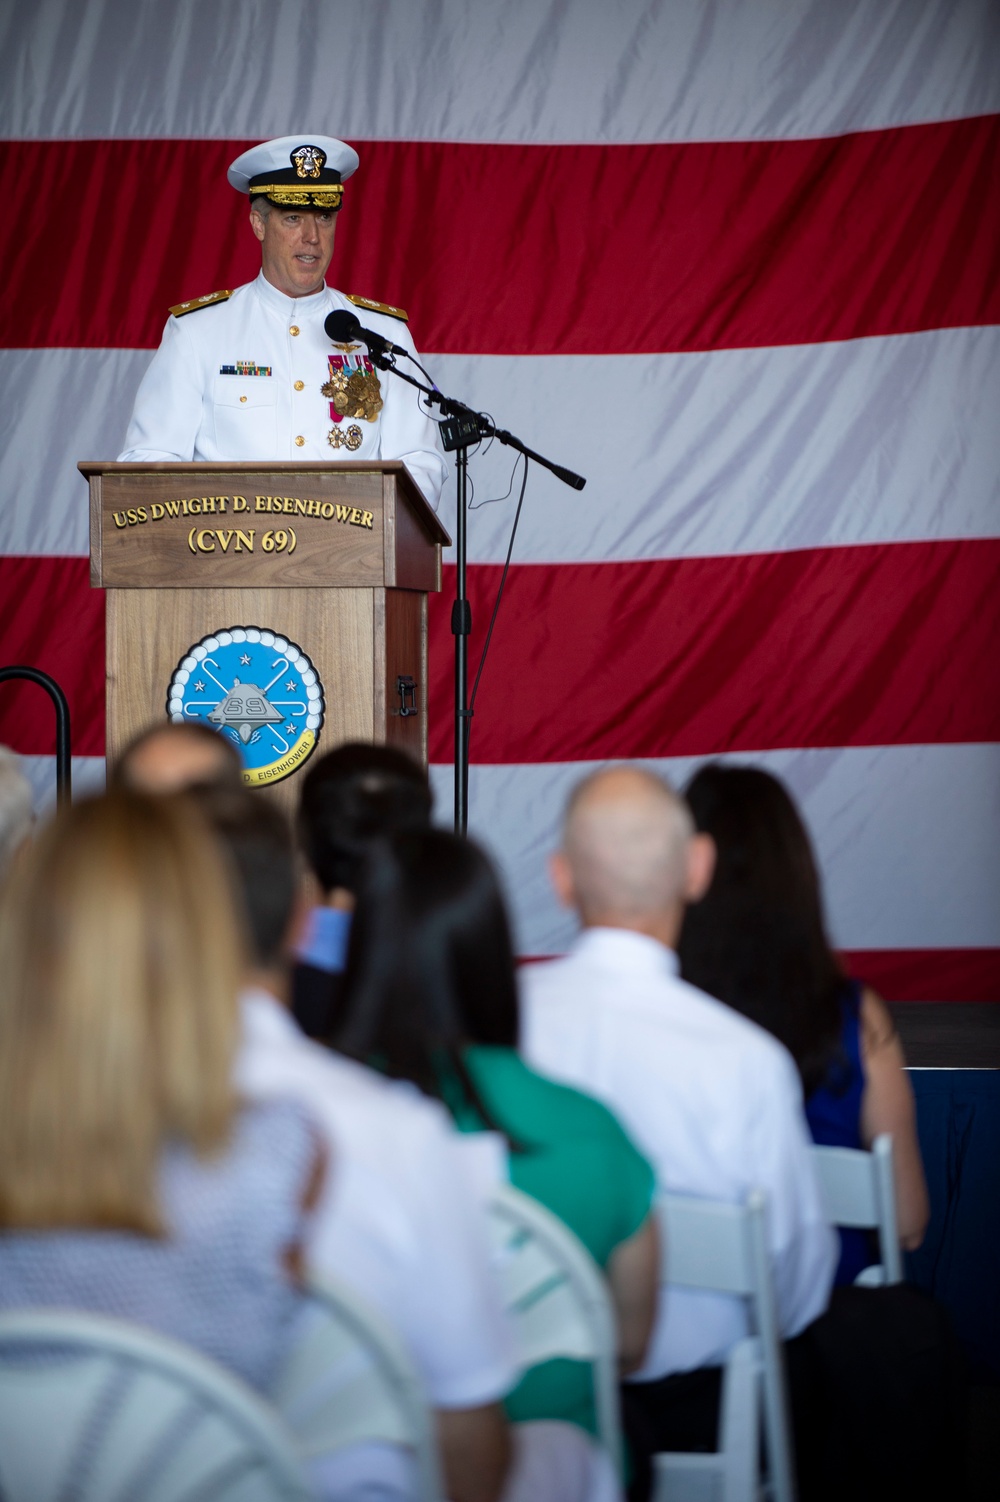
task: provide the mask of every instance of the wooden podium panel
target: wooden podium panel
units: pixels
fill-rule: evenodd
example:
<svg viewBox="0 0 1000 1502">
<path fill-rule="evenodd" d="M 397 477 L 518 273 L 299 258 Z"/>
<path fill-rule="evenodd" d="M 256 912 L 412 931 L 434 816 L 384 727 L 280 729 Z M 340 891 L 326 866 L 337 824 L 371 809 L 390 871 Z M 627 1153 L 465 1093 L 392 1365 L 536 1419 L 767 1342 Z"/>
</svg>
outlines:
<svg viewBox="0 0 1000 1502">
<path fill-rule="evenodd" d="M 301 465 L 141 464 L 79 464 L 91 490 L 91 582 L 94 586 L 152 588 L 177 587 L 214 589 L 254 584 L 269 588 L 285 586 L 440 588 L 440 545 L 450 539 L 401 461 L 379 464 Z"/>
<path fill-rule="evenodd" d="M 328 591 L 317 589 L 260 591 L 246 588 L 214 591 L 172 589 L 159 595 L 151 612 L 146 591 L 129 589 L 108 591 L 106 632 L 117 648 L 108 665 L 108 754 L 112 761 L 135 735 L 166 714 L 166 688 L 186 646 L 220 629 L 249 624 L 274 629 L 305 648 L 324 686 L 325 712 L 322 740 L 385 738 L 375 736 L 373 665 L 375 660 L 374 593 L 371 589 Z"/>
<path fill-rule="evenodd" d="M 150 725 L 168 720 L 168 690 L 191 650 L 223 633 L 254 628 L 288 640 L 307 656 L 323 693 L 323 724 L 316 733 L 319 753 L 346 739 L 388 741 L 404 748 L 427 765 L 427 590 L 440 588 L 440 552 L 449 537 L 401 463 L 374 465 L 168 465 L 80 464 L 91 488 L 91 583 L 107 591 L 107 755 L 112 762 L 131 739 Z M 304 739 L 272 768 L 248 767 L 248 782 L 274 776 L 266 791 L 288 805 L 295 801 L 298 773 L 309 757 Z M 218 709 L 230 682 L 209 675 Z M 261 725 L 253 741 L 267 740 L 268 726 Z"/>
</svg>

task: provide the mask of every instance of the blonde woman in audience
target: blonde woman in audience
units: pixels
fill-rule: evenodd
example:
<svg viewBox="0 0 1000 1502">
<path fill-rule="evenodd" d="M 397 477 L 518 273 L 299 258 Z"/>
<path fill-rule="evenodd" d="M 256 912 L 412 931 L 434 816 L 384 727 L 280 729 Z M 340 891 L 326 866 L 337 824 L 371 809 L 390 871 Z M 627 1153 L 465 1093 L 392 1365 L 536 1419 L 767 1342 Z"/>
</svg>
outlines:
<svg viewBox="0 0 1000 1502">
<path fill-rule="evenodd" d="M 263 1391 L 272 1379 L 302 1300 L 286 1263 L 299 1242 L 318 1155 L 312 1129 L 298 1107 L 281 1103 L 240 1112 L 230 1083 L 237 1036 L 237 995 L 244 959 L 227 868 L 196 812 L 179 801 L 120 792 L 59 814 L 20 861 L 0 903 L 0 1305 L 76 1307 L 145 1324 L 198 1348 Z"/>
<path fill-rule="evenodd" d="M 14 857 L 30 836 L 34 820 L 32 788 L 21 766 L 20 758 L 8 747 L 0 745 L 0 881 Z"/>
</svg>

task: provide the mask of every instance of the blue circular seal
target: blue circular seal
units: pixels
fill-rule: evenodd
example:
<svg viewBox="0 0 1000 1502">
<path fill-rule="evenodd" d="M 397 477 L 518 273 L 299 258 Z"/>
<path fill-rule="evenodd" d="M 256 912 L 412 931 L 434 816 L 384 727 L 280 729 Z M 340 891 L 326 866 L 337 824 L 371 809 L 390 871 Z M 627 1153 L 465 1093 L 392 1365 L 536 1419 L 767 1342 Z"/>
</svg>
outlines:
<svg viewBox="0 0 1000 1502">
<path fill-rule="evenodd" d="M 315 747 L 324 718 L 324 691 L 312 663 L 302 649 L 274 631 L 250 626 L 229 628 L 203 638 L 188 650 L 172 676 L 167 696 L 167 715 L 174 724 L 201 721 L 230 740 L 240 752 L 244 765 L 243 778 L 248 785 L 261 786 L 278 782 L 300 769 Z"/>
</svg>

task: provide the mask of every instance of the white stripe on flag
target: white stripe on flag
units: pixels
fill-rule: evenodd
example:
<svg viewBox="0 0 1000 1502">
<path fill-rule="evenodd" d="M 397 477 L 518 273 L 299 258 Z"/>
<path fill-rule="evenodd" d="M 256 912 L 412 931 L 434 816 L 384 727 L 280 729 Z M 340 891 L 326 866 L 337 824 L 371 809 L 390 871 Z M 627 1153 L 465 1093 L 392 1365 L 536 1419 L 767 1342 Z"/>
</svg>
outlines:
<svg viewBox="0 0 1000 1502">
<path fill-rule="evenodd" d="M 781 751 L 721 758 L 730 762 L 760 765 L 784 779 L 798 802 L 814 839 L 823 876 L 831 938 L 844 950 L 991 947 L 1000 945 L 1000 843 L 1000 746 L 965 744 Z M 597 764 L 473 765 L 470 780 L 470 830 L 494 855 L 507 883 L 518 951 L 530 955 L 562 953 L 573 935 L 575 923 L 556 903 L 546 875 L 546 857 L 557 845 L 560 819 L 570 789 Z M 432 767 L 438 822 L 450 824 L 453 805 L 452 767 Z M 706 758 L 673 758 L 640 763 L 664 773 L 679 788 Z"/>
<path fill-rule="evenodd" d="M 36 813 L 43 818 L 54 809 L 56 797 L 56 760 L 54 756 L 21 754 L 20 762 L 33 790 Z M 83 757 L 73 756 L 71 760 L 71 778 L 73 799 L 87 797 L 104 792 L 106 778 L 106 765 L 104 757 Z"/>
<path fill-rule="evenodd" d="M 214 0 L 210 6 L 175 0 L 140 6 L 133 0 L 41 0 L 4 7 L 0 49 L 10 72 L 1 95 L 0 136 L 15 138 L 185 137 L 258 140 L 317 128 L 353 139 L 604 144 L 802 138 L 991 113 L 1000 108 L 1000 12 L 992 0 L 855 0 L 839 7 L 827 0 L 748 4 L 745 0 L 664 0 L 650 4 L 600 4 L 588 0 L 506 0 L 502 7 L 443 0 L 432 6 L 405 0 L 372 0 L 360 7 L 314 0 Z"/>
<path fill-rule="evenodd" d="M 790 751 L 720 758 L 728 762 L 759 765 L 784 779 L 798 802 L 814 841 L 822 872 L 829 925 L 834 943 L 845 949 L 958 949 L 1000 946 L 1000 853 L 993 833 L 1000 824 L 1000 745 L 949 745 Z M 546 857 L 557 845 L 559 823 L 570 788 L 597 764 L 471 767 L 471 832 L 495 857 L 507 884 L 519 952 L 534 955 L 562 952 L 573 936 L 574 921 L 559 909 L 547 880 Z M 21 757 L 42 813 L 51 809 L 55 795 L 55 758 L 38 755 Z M 104 758 L 73 757 L 73 790 L 77 798 L 104 790 Z M 431 767 L 438 823 L 450 826 L 453 801 L 452 767 Z M 705 758 L 674 758 L 638 763 L 665 774 L 679 788 Z"/>
<path fill-rule="evenodd" d="M 514 556 L 521 562 L 589 562 L 778 551 L 805 547 L 1000 536 L 1000 428 L 993 420 L 1000 379 L 1000 328 L 983 326 L 828 344 L 666 355 L 517 357 L 430 356 L 427 362 L 442 389 L 489 413 L 524 442 L 588 478 L 582 498 L 539 469 L 533 469 Z M 15 554 L 87 554 L 87 491 L 74 465 L 81 458 L 113 457 L 119 450 L 135 390 L 151 355 L 146 350 L 0 350 L 0 407 L 9 417 L 2 469 L 9 502 L 0 509 L 0 551 Z M 484 505 L 470 517 L 470 557 L 477 562 L 503 560 L 513 506 Z M 507 490 L 514 455 L 498 445 L 472 463 L 476 505 Z M 441 505 L 446 524 L 455 504 L 449 488 Z"/>
<path fill-rule="evenodd" d="M 539 469 L 532 473 L 514 555 L 521 562 L 590 562 L 780 551 L 823 546 L 1000 535 L 1000 425 L 993 420 L 1000 383 L 1000 328 L 985 326 L 827 344 L 662 355 L 547 357 L 436 356 L 428 362 L 441 389 L 490 414 L 525 443 L 588 479 L 582 496 Z M 492 505 L 476 511 L 470 521 L 470 557 L 477 561 L 503 561 L 510 528 L 511 506 Z M 477 503 L 507 491 L 514 455 L 497 445 L 473 466 Z"/>
<path fill-rule="evenodd" d="M 114 459 L 121 450 L 135 393 L 152 354 L 147 350 L 19 349 L 0 351 L 0 407 L 7 415 L 0 457 L 6 495 L 0 510 L 0 554 L 27 555 L 87 556 L 89 552 L 89 500 L 87 484 L 75 466 L 82 459 Z"/>
</svg>

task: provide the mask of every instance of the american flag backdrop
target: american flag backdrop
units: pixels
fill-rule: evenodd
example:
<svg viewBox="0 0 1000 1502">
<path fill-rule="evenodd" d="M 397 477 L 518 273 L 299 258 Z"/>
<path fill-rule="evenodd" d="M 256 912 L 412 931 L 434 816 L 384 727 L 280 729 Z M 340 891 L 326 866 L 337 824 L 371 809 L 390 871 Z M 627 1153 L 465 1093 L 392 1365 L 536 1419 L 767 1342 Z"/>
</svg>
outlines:
<svg viewBox="0 0 1000 1502">
<path fill-rule="evenodd" d="M 362 167 L 348 186 L 331 278 L 339 288 L 403 306 L 437 383 L 589 481 L 580 495 L 532 469 L 504 605 L 482 683 L 472 735 L 471 825 L 501 860 L 524 954 L 557 952 L 571 932 L 548 890 L 544 862 L 567 790 L 579 773 L 610 759 L 640 759 L 681 778 L 708 755 L 756 761 L 783 775 L 800 801 L 820 852 L 834 938 L 890 999 L 1000 1001 L 1000 6 L 988 0 L 356 0 L 21 0 L 0 11 L 3 297 L 0 361 L 0 662 L 40 665 L 66 686 L 73 712 L 76 785 L 95 785 L 103 774 L 103 596 L 88 587 L 87 493 L 75 461 L 118 453 L 135 390 L 172 303 L 253 278 L 260 258 L 224 168 L 249 143 L 296 131 L 338 134 L 358 147 Z M 470 546 L 476 663 L 513 514 L 507 451 L 476 456 Z M 451 644 L 447 579 L 431 613 L 431 759 L 444 817 L 451 808 Z M 38 689 L 0 688 L 0 739 L 26 755 L 40 791 L 52 784 L 50 708 Z M 454 490 L 446 489 L 441 516 L 453 531 Z"/>
</svg>

